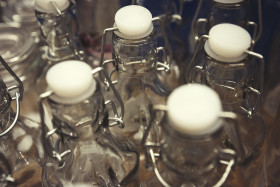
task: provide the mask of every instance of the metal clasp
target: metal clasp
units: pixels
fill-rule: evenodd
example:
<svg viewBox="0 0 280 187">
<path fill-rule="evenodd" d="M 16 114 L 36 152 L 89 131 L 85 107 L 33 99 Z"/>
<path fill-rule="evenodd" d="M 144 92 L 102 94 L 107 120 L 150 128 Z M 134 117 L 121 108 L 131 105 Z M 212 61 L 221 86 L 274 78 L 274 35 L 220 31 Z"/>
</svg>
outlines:
<svg viewBox="0 0 280 187">
<path fill-rule="evenodd" d="M 39 108 L 39 112 L 41 120 L 42 132 L 42 137 L 43 135 L 42 141 L 45 152 L 51 157 L 57 160 L 59 164 L 59 166 L 63 166 L 64 163 L 62 159 L 64 157 L 70 153 L 71 153 L 71 149 L 70 151 L 69 149 L 61 153 L 59 153 L 59 148 L 58 144 L 60 143 L 60 138 L 58 137 L 54 137 L 55 140 L 52 141 L 51 138 L 55 135 L 59 135 L 57 127 L 50 130 L 45 122 L 45 115 L 43 103 L 44 99 L 45 99 L 51 96 L 53 93 L 52 91 L 48 91 L 44 93 L 42 93 L 39 97 L 39 102 L 38 100 Z M 53 146 L 52 143 L 56 145 Z"/>
<path fill-rule="evenodd" d="M 259 54 L 252 51 L 247 50 L 243 52 L 259 60 L 260 66 L 259 87 L 258 89 L 254 88 L 249 85 L 245 85 L 244 92 L 245 93 L 246 93 L 247 106 L 240 106 L 240 107 L 243 111 L 247 113 L 248 117 L 252 117 L 253 114 L 257 112 L 257 111 L 260 107 L 263 99 L 263 86 L 264 82 L 263 78 L 264 74 L 264 60 L 263 56 Z M 194 82 L 194 78 L 198 76 L 200 77 L 204 74 L 204 70 L 202 66 L 200 65 L 196 65 L 196 59 L 198 55 L 206 41 L 209 37 L 208 35 L 202 35 L 204 36 L 200 37 L 198 45 L 195 51 L 185 72 L 184 71 L 186 82 L 190 83 Z M 250 93 L 252 93 L 257 96 L 256 103 L 252 103 L 250 98 Z M 227 88 L 234 90 L 234 88 L 230 87 Z M 195 67 L 195 71 L 191 71 L 194 69 Z M 203 84 L 203 80 L 199 80 L 202 82 Z"/>
<path fill-rule="evenodd" d="M 121 111 L 120 110 L 120 114 L 118 113 L 114 102 L 110 100 L 105 102 L 106 105 L 110 104 L 112 107 L 114 115 L 114 117 L 109 117 L 109 120 L 114 122 L 108 125 L 111 127 L 116 125 L 120 128 L 124 128 L 124 124 L 123 120 L 124 114 L 124 104 L 121 98 L 121 97 L 113 84 L 110 78 L 105 71 L 103 67 L 98 67 L 94 69 L 91 72 L 93 75 L 97 73 L 103 73 L 99 76 L 101 77 L 105 77 L 101 79 L 104 83 L 106 85 L 107 83 L 109 87 L 113 92 L 119 103 Z"/>
<path fill-rule="evenodd" d="M 16 100 L 16 114 L 14 120 L 10 126 L 7 129 L 0 133 L 0 137 L 6 135 L 15 125 L 19 117 L 20 111 L 20 101 L 22 100 L 23 96 L 24 89 L 22 81 L 18 78 L 18 77 L 12 70 L 6 62 L 2 57 L 0 54 L 0 60 L 2 64 L 5 68 L 12 76 L 18 84 L 19 85 L 17 85 L 7 88 L 7 90 L 9 93 L 12 100 Z M 13 97 L 13 93 L 15 94 Z M 15 90 L 17 91 L 14 91 Z"/>
</svg>

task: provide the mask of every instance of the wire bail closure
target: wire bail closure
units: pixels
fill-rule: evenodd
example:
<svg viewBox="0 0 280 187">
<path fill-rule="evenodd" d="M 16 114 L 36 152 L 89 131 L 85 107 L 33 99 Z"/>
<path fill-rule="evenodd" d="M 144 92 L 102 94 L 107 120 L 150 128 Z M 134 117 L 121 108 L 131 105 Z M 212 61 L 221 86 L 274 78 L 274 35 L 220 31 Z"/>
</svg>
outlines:
<svg viewBox="0 0 280 187">
<path fill-rule="evenodd" d="M 163 54 L 163 62 L 157 62 L 156 67 L 157 65 L 157 70 L 162 71 L 170 72 L 170 67 L 173 56 L 171 48 L 165 31 L 165 26 L 164 22 L 167 17 L 166 15 L 161 15 L 163 16 L 160 16 L 152 18 L 152 22 L 159 22 L 160 27 L 163 37 L 168 53 L 169 57 L 167 57 L 165 48 L 163 47 L 159 47 L 157 48 L 157 52 L 162 52 Z M 102 66 L 104 67 L 106 61 L 104 61 L 104 52 L 106 41 L 106 37 L 108 33 L 111 33 L 115 31 L 119 31 L 118 27 L 111 27 L 113 28 L 108 28 L 103 31 L 102 38 L 101 50 L 100 59 L 100 66 Z M 172 19 L 181 21 L 180 20 L 182 19 L 181 16 L 177 15 L 178 16 L 173 15 L 175 16 L 172 16 Z"/>
<path fill-rule="evenodd" d="M 259 89 L 254 88 L 248 85 L 245 86 L 244 91 L 247 95 L 247 99 L 251 100 L 248 97 L 249 93 L 255 94 L 257 98 L 255 103 L 250 102 L 245 104 L 247 104 L 247 106 L 240 106 L 241 109 L 250 117 L 257 112 L 261 105 L 263 100 L 263 92 L 264 76 L 263 78 L 264 72 L 264 59 L 262 55 L 249 50 L 245 50 L 244 53 L 255 58 L 259 61 L 260 65 L 260 72 Z M 199 53 L 208 39 L 209 39 L 209 35 L 204 35 L 199 38 L 199 42 L 197 47 L 184 74 L 185 74 L 186 81 L 187 83 L 191 83 L 195 80 L 193 80 L 194 76 L 193 74 L 194 72 L 191 73 L 194 67 L 194 71 L 198 73 L 200 77 L 204 74 L 204 70 L 203 66 L 197 65 L 196 64 L 196 57 L 197 59 Z M 230 87 L 229 88 L 234 90 L 234 88 L 229 86 L 226 87 Z M 228 66 L 233 66 L 233 65 L 229 63 Z"/>
<path fill-rule="evenodd" d="M 14 121 L 12 123 L 7 129 L 0 133 L 0 137 L 4 136 L 5 135 L 15 126 L 17 121 L 19 117 L 20 111 L 20 101 L 22 100 L 23 96 L 24 89 L 22 81 L 19 78 L 13 71 L 2 57 L 0 54 L 0 60 L 2 64 L 9 73 L 14 79 L 17 83 L 17 85 L 7 88 L 7 92 L 9 92 L 9 94 L 12 100 L 16 100 L 16 113 Z M 14 97 L 12 94 L 14 91 Z M 16 90 L 15 93 L 14 90 L 15 90 Z"/>
<path fill-rule="evenodd" d="M 73 129 L 68 129 L 71 131 L 66 133 L 61 131 L 57 128 L 56 128 L 49 130 L 45 122 L 45 114 L 44 110 L 43 101 L 55 93 L 51 90 L 50 90 L 40 94 L 39 99 L 39 111 L 41 120 L 43 137 L 43 145 L 45 150 L 48 155 L 54 158 L 62 165 L 62 158 L 71 152 L 71 150 L 67 150 L 62 153 L 57 152 L 58 149 L 51 145 L 50 140 L 51 137 L 56 134 L 62 134 L 68 136 L 72 138 L 76 138 L 76 135 L 74 131 L 73 133 Z M 111 104 L 109 105 L 111 105 L 113 109 L 114 115 L 113 117 L 108 117 L 109 121 L 113 121 L 109 126 L 109 127 L 117 125 L 120 128 L 124 128 L 123 115 L 124 117 L 124 105 L 122 100 L 120 96 L 114 86 L 109 77 L 105 72 L 103 68 L 104 67 L 98 67 L 90 71 L 92 75 L 93 76 L 98 73 L 102 74 L 102 76 L 106 79 L 103 79 L 104 84 L 110 88 L 119 102 L 119 103 L 121 107 L 120 115 L 118 112 L 113 101 L 109 100 L 110 101 L 105 101 L 105 105 Z"/>
<path fill-rule="evenodd" d="M 160 183 L 165 187 L 170 187 L 173 185 L 168 184 L 161 175 L 157 166 L 157 162 L 156 158 L 160 158 L 160 152 L 156 153 L 155 148 L 159 149 L 162 145 L 162 143 L 147 141 L 148 135 L 153 123 L 154 122 L 150 122 L 144 132 L 143 138 L 141 143 L 143 146 L 146 152 L 146 156 L 149 156 L 151 160 L 154 172 Z M 232 149 L 220 149 L 219 152 L 220 154 L 219 158 L 220 158 L 219 162 L 222 164 L 227 165 L 227 166 L 223 174 L 219 180 L 213 187 L 219 187 L 223 185 L 229 175 L 231 170 L 233 166 L 236 162 L 236 152 Z M 244 153 L 244 149 L 241 143 L 240 139 L 238 126 L 236 120 L 236 116 L 234 113 L 230 112 L 221 112 L 220 114 L 220 118 L 227 118 L 235 120 L 235 122 L 234 127 L 238 137 L 238 141 L 237 143 L 241 152 L 241 157 L 243 157 Z M 154 114 L 158 111 L 165 112 L 165 114 L 168 110 L 168 109 L 166 105 L 154 105 L 152 111 L 153 109 Z M 224 155 L 229 155 L 230 159 L 227 162 L 223 157 L 227 157 Z"/>
</svg>

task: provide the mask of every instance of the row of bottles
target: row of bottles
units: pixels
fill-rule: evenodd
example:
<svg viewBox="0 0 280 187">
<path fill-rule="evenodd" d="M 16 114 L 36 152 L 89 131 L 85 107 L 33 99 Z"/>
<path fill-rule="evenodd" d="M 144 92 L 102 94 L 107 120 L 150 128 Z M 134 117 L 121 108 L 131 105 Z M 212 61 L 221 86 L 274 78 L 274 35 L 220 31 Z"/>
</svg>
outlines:
<svg viewBox="0 0 280 187">
<path fill-rule="evenodd" d="M 40 35 L 36 44 L 40 47 L 36 54 L 42 55 L 34 71 L 35 77 L 26 79 L 31 85 L 28 90 L 36 91 L 35 97 L 27 99 L 36 103 L 38 108 L 39 124 L 19 115 L 19 102 L 27 92 L 23 93 L 22 84 L 6 64 L 7 59 L 1 61 L 9 75 L 1 74 L 2 103 L 0 116 L 2 116 L 1 153 L 3 172 L 0 184 L 20 186 L 151 186 L 267 186 L 265 162 L 267 128 L 259 111 L 262 105 L 263 96 L 264 58 L 253 50 L 261 32 L 256 23 L 247 20 L 249 1 L 210 1 L 209 18 L 197 21 L 192 45 L 195 50 L 187 64 L 182 66 L 173 54 L 165 28 L 167 23 L 181 21 L 181 15 L 176 14 L 153 17 L 150 11 L 142 6 L 136 5 L 126 6 L 116 11 L 113 27 L 104 29 L 100 42 L 100 50 L 97 55 L 85 50 L 79 39 L 78 22 L 75 16 L 77 2 L 66 0 L 59 1 L 45 0 L 35 0 L 34 6 L 36 18 L 40 28 Z M 8 89 L 6 77 L 13 77 L 19 84 L 19 92 L 15 92 L 15 97 L 10 96 L 7 91 L 14 90 L 14 86 Z M 112 46 L 112 59 L 105 58 L 107 45 Z M 16 114 L 13 113 L 10 104 L 11 99 L 16 99 Z M 222 20 L 223 10 L 231 17 Z M 164 47 L 156 44 L 161 35 Z M 204 21 L 203 32 L 197 30 Z M 253 33 L 248 29 L 248 25 L 254 25 Z M 13 71 L 19 76 L 17 70 L 12 67 Z M 180 76 L 176 76 L 179 66 Z"/>
</svg>

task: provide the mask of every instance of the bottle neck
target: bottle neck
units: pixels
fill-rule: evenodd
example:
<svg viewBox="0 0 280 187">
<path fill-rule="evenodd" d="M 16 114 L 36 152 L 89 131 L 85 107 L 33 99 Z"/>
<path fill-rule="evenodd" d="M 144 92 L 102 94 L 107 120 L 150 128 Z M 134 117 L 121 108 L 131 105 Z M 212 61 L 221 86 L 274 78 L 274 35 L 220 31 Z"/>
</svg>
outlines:
<svg viewBox="0 0 280 187">
<path fill-rule="evenodd" d="M 48 100 L 48 104 L 52 114 L 53 118 L 52 122 L 53 126 L 61 130 L 63 134 L 73 134 L 74 141 L 86 141 L 90 139 L 94 139 L 94 134 L 100 127 L 102 125 L 106 126 L 106 119 L 108 119 L 107 113 L 105 109 L 104 100 L 100 89 L 100 85 L 98 84 L 95 91 L 91 96 L 84 100 L 80 102 L 71 104 L 64 104 L 56 102 L 50 98 Z"/>
<path fill-rule="evenodd" d="M 71 2 L 68 8 L 61 12 L 61 14 L 55 13 L 49 13 L 41 12 L 35 9 L 35 13 L 38 21 L 39 22 L 42 35 L 47 45 L 47 54 L 49 58 L 54 59 L 68 59 L 71 57 L 73 58 L 81 56 L 80 51 L 82 51 L 78 36 L 79 36 L 78 31 L 78 24 L 75 15 L 75 7 L 72 2 Z"/>
<path fill-rule="evenodd" d="M 156 71 L 157 54 L 156 43 L 156 34 L 154 30 L 150 35 L 144 38 L 138 39 L 125 39 L 120 37 L 113 33 L 112 39 L 113 41 L 113 55 L 115 59 L 115 65 L 117 70 L 122 73 L 126 73 L 131 76 L 142 76 Z"/>
</svg>

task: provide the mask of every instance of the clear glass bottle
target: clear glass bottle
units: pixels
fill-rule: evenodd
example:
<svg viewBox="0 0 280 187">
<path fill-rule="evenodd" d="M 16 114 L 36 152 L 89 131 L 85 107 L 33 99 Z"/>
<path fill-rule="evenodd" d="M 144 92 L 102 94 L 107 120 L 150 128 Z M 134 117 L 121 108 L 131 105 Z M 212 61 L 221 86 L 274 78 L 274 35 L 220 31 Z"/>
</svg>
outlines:
<svg viewBox="0 0 280 187">
<path fill-rule="evenodd" d="M 198 47 L 190 63 L 186 74 L 188 82 L 198 82 L 207 85 L 215 90 L 220 96 L 223 106 L 226 111 L 233 111 L 237 114 L 240 131 L 240 136 L 244 150 L 244 157 L 240 161 L 243 168 L 244 174 L 251 183 L 254 179 L 263 179 L 258 183 L 263 184 L 264 179 L 263 158 L 265 150 L 266 134 L 266 127 L 262 118 L 258 112 L 262 104 L 263 88 L 264 64 L 263 57 L 259 54 L 253 52 L 249 50 L 251 43 L 251 39 L 249 33 L 244 29 L 239 26 L 231 24 L 219 24 L 211 28 L 208 36 L 202 37 Z M 233 139 L 230 141 L 235 144 Z M 204 43 L 204 48 L 202 47 Z"/>
<path fill-rule="evenodd" d="M 34 0 L 24 0 L 20 1 L 14 0 L 3 0 L 0 5 L 3 11 L 1 20 L 2 20 L 9 25 L 13 27 L 22 28 L 26 29 L 36 35 L 40 34 L 39 33 L 39 26 L 38 26 L 34 11 Z"/>
<path fill-rule="evenodd" d="M 105 102 L 101 90 L 101 86 L 93 74 L 101 72 L 108 82 L 110 88 L 114 93 L 116 97 L 120 98 L 109 78 L 104 72 L 102 68 L 93 69 L 83 61 L 65 61 L 52 66 L 47 73 L 47 79 L 48 85 L 51 90 L 45 93 L 41 94 L 40 106 L 42 123 L 44 128 L 44 148 L 48 154 L 48 158 L 43 169 L 43 186 L 49 187 L 54 186 L 75 185 L 83 183 L 92 186 L 112 186 L 127 185 L 136 175 L 139 160 L 136 146 L 124 137 L 111 132 L 109 127 L 114 124 L 110 123 L 112 122 L 122 126 L 122 115 L 115 114 L 112 118 L 108 113 L 104 103 L 110 104 L 113 106 L 112 102 Z M 46 114 L 51 116 L 49 118 L 45 118 Z M 51 119 L 50 122 L 44 119 Z"/>
<path fill-rule="evenodd" d="M 9 173 L 7 173 L 11 175 L 6 175 L 6 179 L 0 181 L 0 185 L 4 187 L 8 180 L 17 186 L 41 186 L 41 173 L 42 169 L 41 165 L 43 161 L 44 157 L 44 153 L 42 148 L 41 139 L 40 133 L 41 133 L 40 125 L 37 123 L 21 116 L 19 116 L 20 105 L 19 103 L 22 97 L 23 90 L 21 81 L 19 79 L 13 72 L 10 76 L 14 77 L 19 84 L 18 86 L 14 86 L 7 88 L 5 84 L 0 77 L 0 99 L 1 97 L 0 106 L 0 119 L 1 125 L 0 142 L 0 151 L 1 155 L 10 169 Z M 11 105 L 12 98 L 16 100 L 17 109 L 16 113 L 12 110 Z M 6 63 L 1 56 L 1 62 L 3 62 L 4 67 L 8 67 Z M 12 72 L 10 68 L 8 71 Z M 15 96 L 12 95 L 15 93 Z"/>
<path fill-rule="evenodd" d="M 251 21 L 252 17 L 252 5 L 250 0 L 208 0 L 208 8 L 206 18 L 198 18 L 200 14 L 201 9 L 203 6 L 203 0 L 200 0 L 194 17 L 192 23 L 192 36 L 197 41 L 201 35 L 207 34 L 212 27 L 218 24 L 225 23 L 229 23 L 233 24 L 238 25 L 247 30 L 251 33 L 253 42 L 256 42 L 260 37 L 262 30 L 262 20 L 261 1 L 258 1 L 258 23 Z"/>
<path fill-rule="evenodd" d="M 113 53 L 115 69 L 111 74 L 112 79 L 117 80 L 116 87 L 121 96 L 124 103 L 126 114 L 124 118 L 125 127 L 123 129 L 113 128 L 111 129 L 119 133 L 123 134 L 128 137 L 138 145 L 140 145 L 144 131 L 150 118 L 149 109 L 150 105 L 158 103 L 165 103 L 166 98 L 171 91 L 170 87 L 162 82 L 158 77 L 159 70 L 169 70 L 169 64 L 165 61 L 161 63 L 159 55 L 160 52 L 157 47 L 157 42 L 156 33 L 153 27 L 151 13 L 146 8 L 136 5 L 131 5 L 122 8 L 116 13 L 115 20 L 115 28 L 111 28 L 110 31 L 114 31 L 112 35 L 113 45 Z M 142 18 L 138 16 L 142 14 Z M 105 66 L 106 62 L 102 65 Z"/>
<path fill-rule="evenodd" d="M 1 22 L 0 27 L 0 41 L 1 45 L 0 50 L 0 54 L 5 60 L 14 72 L 20 79 L 23 83 L 24 87 L 24 98 L 21 103 L 22 108 L 21 111 L 21 115 L 26 116 L 36 121 L 39 121 L 38 115 L 34 115 L 37 111 L 37 100 L 33 98 L 36 94 L 34 90 L 35 79 L 37 75 L 37 71 L 41 62 L 41 53 L 39 49 L 39 45 L 34 37 L 26 30 L 22 28 L 18 28 L 9 26 Z M 8 88 L 16 83 L 12 76 L 6 70 L 4 66 L 0 65 L 0 73 L 3 80 Z M 12 106 L 15 110 L 15 107 L 12 103 Z"/>
<path fill-rule="evenodd" d="M 79 40 L 78 28 L 78 24 L 75 15 L 75 6 L 72 1 L 67 0 L 59 1 L 49 1 L 36 0 L 34 5 L 35 9 L 35 13 L 41 30 L 42 36 L 47 45 L 44 48 L 42 57 L 45 61 L 41 65 L 38 75 L 36 85 L 36 89 L 38 93 L 42 93 L 46 91 L 45 75 L 48 69 L 53 65 L 62 61 L 71 59 L 76 60 L 82 60 L 87 62 L 87 57 L 83 50 Z"/>
<path fill-rule="evenodd" d="M 154 106 L 154 110 L 165 111 L 164 117 L 160 124 L 162 131 L 161 140 L 158 146 L 159 151 L 157 155 L 154 151 L 156 146 L 152 146 L 150 141 L 145 142 L 152 161 L 154 166 L 155 176 L 148 180 L 143 182 L 140 186 L 218 186 L 227 185 L 231 186 L 244 184 L 242 176 L 238 176 L 236 170 L 231 167 L 235 164 L 235 151 L 232 149 L 225 149 L 223 144 L 226 126 L 230 126 L 234 125 L 226 122 L 224 116 L 236 116 L 232 113 L 223 113 L 221 103 L 218 95 L 211 89 L 205 86 L 198 84 L 190 84 L 181 86 L 175 89 L 168 98 L 166 106 Z"/>
</svg>

